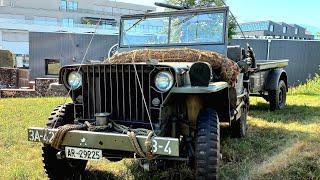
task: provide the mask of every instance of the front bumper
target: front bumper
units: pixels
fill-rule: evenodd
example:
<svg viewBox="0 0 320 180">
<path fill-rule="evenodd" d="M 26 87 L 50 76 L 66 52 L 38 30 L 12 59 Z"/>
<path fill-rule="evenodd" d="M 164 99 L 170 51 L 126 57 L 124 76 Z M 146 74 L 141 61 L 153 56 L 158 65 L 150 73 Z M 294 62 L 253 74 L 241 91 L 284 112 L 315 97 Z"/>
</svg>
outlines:
<svg viewBox="0 0 320 180">
<path fill-rule="evenodd" d="M 98 132 L 84 131 L 78 130 L 68 131 L 64 138 L 62 144 L 62 146 L 76 147 L 85 148 L 99 149 L 108 150 L 116 150 L 123 151 L 134 152 L 134 149 L 127 135 L 125 134 L 114 133 Z M 179 155 L 179 139 L 175 138 L 165 137 L 152 137 L 152 148 L 153 154 L 160 155 L 178 157 Z M 35 142 L 41 142 L 47 144 L 51 144 L 54 136 L 58 129 L 54 129 L 40 128 L 34 127 L 32 128 L 28 128 L 28 140 Z M 147 140 L 147 136 L 137 136 L 137 139 L 143 151 L 146 152 L 146 148 L 143 143 Z"/>
</svg>

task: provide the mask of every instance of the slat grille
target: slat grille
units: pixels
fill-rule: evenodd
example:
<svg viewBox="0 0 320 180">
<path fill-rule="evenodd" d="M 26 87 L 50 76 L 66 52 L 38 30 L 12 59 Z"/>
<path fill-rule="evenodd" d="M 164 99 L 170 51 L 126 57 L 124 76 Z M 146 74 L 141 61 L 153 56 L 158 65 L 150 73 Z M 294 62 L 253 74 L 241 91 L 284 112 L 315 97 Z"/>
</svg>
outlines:
<svg viewBox="0 0 320 180">
<path fill-rule="evenodd" d="M 83 103 L 83 119 L 94 119 L 95 113 L 102 113 L 106 112 L 111 113 L 111 117 L 113 120 L 130 122 L 149 123 L 147 112 L 145 109 L 143 100 L 134 68 L 133 64 L 120 64 L 116 65 L 92 65 L 82 68 L 84 75 L 84 79 L 83 90 L 84 94 Z M 137 71 L 148 109 L 151 115 L 152 120 L 154 123 L 158 122 L 160 115 L 160 107 L 152 106 L 152 99 L 157 98 L 163 103 L 163 99 L 169 94 L 158 92 L 154 87 L 154 78 L 159 71 L 166 70 L 174 71 L 170 68 L 166 66 L 144 65 L 139 64 L 136 67 Z"/>
</svg>

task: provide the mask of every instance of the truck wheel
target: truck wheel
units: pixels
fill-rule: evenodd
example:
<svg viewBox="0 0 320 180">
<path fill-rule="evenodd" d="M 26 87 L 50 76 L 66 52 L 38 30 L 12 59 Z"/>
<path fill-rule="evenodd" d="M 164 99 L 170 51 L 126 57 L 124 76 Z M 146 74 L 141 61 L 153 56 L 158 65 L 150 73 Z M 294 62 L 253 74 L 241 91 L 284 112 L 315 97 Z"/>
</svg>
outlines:
<svg viewBox="0 0 320 180">
<path fill-rule="evenodd" d="M 195 140 L 196 138 L 195 145 L 195 157 L 194 164 L 196 176 L 196 179 L 218 179 L 218 174 L 220 154 L 220 134 L 219 119 L 216 111 L 210 108 L 205 108 L 200 111 L 197 120 L 197 126 Z"/>
<path fill-rule="evenodd" d="M 285 82 L 282 80 L 281 79 L 276 90 L 270 90 L 268 93 L 269 98 L 270 108 L 271 111 L 280 110 L 284 108 L 286 103 L 286 96 L 287 90 Z"/>
<path fill-rule="evenodd" d="M 242 138 L 246 136 L 247 132 L 247 127 L 248 129 L 247 122 L 247 108 L 243 107 L 242 109 L 240 118 L 238 120 L 234 120 L 231 124 L 231 128 L 232 132 L 231 131 L 232 137 L 237 138 Z"/>
<path fill-rule="evenodd" d="M 59 151 L 49 145 L 45 144 L 42 148 L 43 154 L 42 152 L 44 167 L 45 171 L 49 178 L 50 179 L 80 179 L 83 172 L 84 172 L 87 162 L 83 160 L 67 159 L 58 159 L 56 155 Z M 74 104 L 65 104 L 57 107 L 51 114 L 48 119 L 47 127 L 50 128 L 62 126 L 66 124 L 73 124 L 74 118 Z"/>
</svg>

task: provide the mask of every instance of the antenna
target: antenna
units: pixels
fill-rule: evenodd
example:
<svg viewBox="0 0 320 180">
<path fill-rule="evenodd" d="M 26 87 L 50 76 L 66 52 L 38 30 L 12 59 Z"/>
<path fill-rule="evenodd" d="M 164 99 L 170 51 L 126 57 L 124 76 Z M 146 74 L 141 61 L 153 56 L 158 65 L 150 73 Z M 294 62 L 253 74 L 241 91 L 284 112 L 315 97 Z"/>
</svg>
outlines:
<svg viewBox="0 0 320 180">
<path fill-rule="evenodd" d="M 229 11 L 232 17 L 236 23 L 240 30 L 242 35 L 247 42 L 248 46 L 249 44 L 247 38 L 246 38 L 242 29 L 240 25 L 235 17 L 230 9 L 229 10 Z M 224 0 L 221 0 L 221 2 L 225 5 L 223 6 L 227 6 L 227 5 Z"/>
<path fill-rule="evenodd" d="M 179 6 L 167 4 L 158 2 L 153 3 L 157 6 L 165 8 L 173 9 L 178 10 L 190 9 L 190 7 L 186 6 Z"/>
<path fill-rule="evenodd" d="M 242 35 L 244 38 L 247 44 L 248 52 L 248 56 L 251 57 L 253 62 L 252 63 L 252 67 L 255 68 L 256 68 L 256 60 L 254 52 L 252 48 L 251 48 L 247 38 L 246 38 L 242 29 L 237 20 L 233 14 L 231 10 L 229 10 L 232 17 L 234 19 L 242 34 Z M 221 2 L 225 5 L 223 6 L 227 6 L 224 0 L 221 0 Z"/>
</svg>

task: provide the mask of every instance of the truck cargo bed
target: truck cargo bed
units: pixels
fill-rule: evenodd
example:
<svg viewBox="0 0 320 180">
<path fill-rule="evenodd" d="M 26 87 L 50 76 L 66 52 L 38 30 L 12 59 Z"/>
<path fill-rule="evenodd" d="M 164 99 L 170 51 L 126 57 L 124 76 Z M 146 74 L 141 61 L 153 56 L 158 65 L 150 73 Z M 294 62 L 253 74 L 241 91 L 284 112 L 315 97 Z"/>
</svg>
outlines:
<svg viewBox="0 0 320 180">
<path fill-rule="evenodd" d="M 262 70 L 278 68 L 282 68 L 288 66 L 289 60 L 257 60 L 257 71 Z"/>
</svg>

